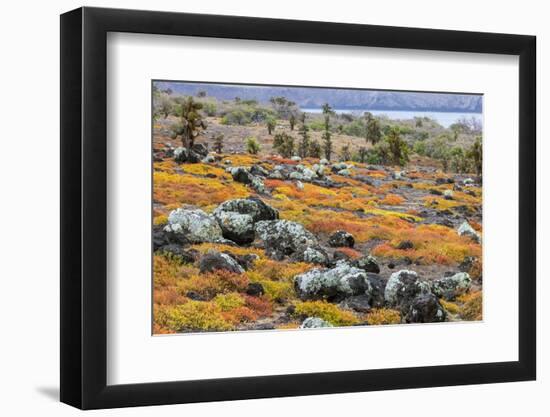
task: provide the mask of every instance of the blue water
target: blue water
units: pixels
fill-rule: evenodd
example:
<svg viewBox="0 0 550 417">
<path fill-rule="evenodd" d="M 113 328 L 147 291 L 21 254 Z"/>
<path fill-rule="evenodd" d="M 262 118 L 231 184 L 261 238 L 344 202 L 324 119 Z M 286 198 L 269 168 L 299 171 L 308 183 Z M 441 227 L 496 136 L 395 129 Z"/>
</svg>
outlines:
<svg viewBox="0 0 550 417">
<path fill-rule="evenodd" d="M 384 115 L 393 120 L 405 120 L 412 119 L 415 117 L 427 117 L 436 121 L 444 127 L 448 127 L 460 119 L 464 118 L 469 119 L 474 118 L 482 123 L 482 113 L 441 112 L 406 111 L 377 110 L 361 109 L 355 109 L 351 110 L 347 109 L 333 109 L 337 114 L 346 113 L 357 115 L 361 115 L 365 112 L 368 111 L 377 116 Z M 323 109 L 317 108 L 302 108 L 301 111 L 309 113 L 321 113 Z"/>
</svg>

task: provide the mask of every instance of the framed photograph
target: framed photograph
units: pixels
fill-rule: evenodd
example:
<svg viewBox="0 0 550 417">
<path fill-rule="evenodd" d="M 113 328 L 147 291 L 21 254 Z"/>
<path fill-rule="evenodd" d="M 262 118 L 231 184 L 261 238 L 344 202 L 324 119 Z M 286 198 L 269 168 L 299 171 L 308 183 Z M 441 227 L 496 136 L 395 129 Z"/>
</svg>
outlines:
<svg viewBox="0 0 550 417">
<path fill-rule="evenodd" d="M 536 375 L 535 37 L 529 36 L 272 19 L 94 8 L 81 8 L 61 15 L 61 402 L 88 409 L 534 380 Z"/>
</svg>

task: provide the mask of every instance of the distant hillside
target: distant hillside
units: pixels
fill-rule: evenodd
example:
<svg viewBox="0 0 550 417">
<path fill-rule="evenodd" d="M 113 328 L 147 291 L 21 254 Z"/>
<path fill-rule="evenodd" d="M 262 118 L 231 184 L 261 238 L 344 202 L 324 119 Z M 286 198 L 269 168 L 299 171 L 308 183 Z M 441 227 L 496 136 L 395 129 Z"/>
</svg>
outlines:
<svg viewBox="0 0 550 417">
<path fill-rule="evenodd" d="M 463 112 L 482 113 L 482 96 L 471 94 L 451 94 L 387 91 L 317 88 L 253 86 L 220 84 L 169 82 L 155 82 L 160 89 L 171 89 L 173 94 L 184 95 L 195 95 L 200 91 L 205 91 L 207 95 L 223 100 L 231 100 L 237 97 L 244 99 L 254 99 L 260 102 L 268 102 L 271 97 L 282 96 L 297 103 L 300 108 L 318 108 L 328 102 L 333 108 L 344 109 L 401 110 L 452 112 Z"/>
</svg>

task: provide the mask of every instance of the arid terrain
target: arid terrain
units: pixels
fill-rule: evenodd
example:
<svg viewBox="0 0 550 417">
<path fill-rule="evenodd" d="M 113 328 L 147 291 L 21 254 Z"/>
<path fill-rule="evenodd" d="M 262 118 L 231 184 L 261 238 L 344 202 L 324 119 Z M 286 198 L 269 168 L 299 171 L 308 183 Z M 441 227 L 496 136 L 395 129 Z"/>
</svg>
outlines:
<svg viewBox="0 0 550 417">
<path fill-rule="evenodd" d="M 400 122 L 408 152 L 398 164 L 365 159 L 377 147 L 358 135 L 350 134 L 350 123 L 338 128 L 339 117 L 333 114 L 326 120 L 332 130 L 314 127 L 323 124 L 323 115 L 309 115 L 308 140 L 322 142 L 324 130 L 332 132 L 332 158 L 298 156 L 299 120 L 293 130 L 287 117 L 278 117 L 270 133 L 262 120 L 230 125 L 222 114 L 202 115 L 200 127 L 190 146 L 182 146 L 182 134 L 174 134 L 174 126 L 181 118 L 175 111 L 153 119 L 153 193 L 154 333 L 279 329 L 473 320 L 482 319 L 482 196 L 481 177 L 471 168 L 454 169 L 452 162 L 424 152 L 414 143 L 417 128 L 429 132 L 422 136 L 427 140 L 448 131 L 430 120 Z M 291 152 L 273 144 L 280 133 L 296 136 L 296 150 Z M 474 141 L 469 135 L 462 133 L 453 139 L 467 149 Z M 380 119 L 380 125 L 391 124 L 390 120 Z"/>
</svg>

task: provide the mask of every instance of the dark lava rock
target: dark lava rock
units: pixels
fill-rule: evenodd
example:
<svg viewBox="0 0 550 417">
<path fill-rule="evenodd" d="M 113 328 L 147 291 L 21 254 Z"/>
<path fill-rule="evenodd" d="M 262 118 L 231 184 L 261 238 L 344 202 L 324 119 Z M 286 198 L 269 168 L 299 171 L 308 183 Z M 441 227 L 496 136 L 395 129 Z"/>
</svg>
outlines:
<svg viewBox="0 0 550 417">
<path fill-rule="evenodd" d="M 340 301 L 351 296 L 358 295 L 370 295 L 371 287 L 367 273 L 363 270 L 356 268 L 345 262 L 339 262 L 334 268 L 326 269 L 319 269 L 315 268 L 294 277 L 294 286 L 297 294 L 303 300 L 310 300 L 325 299 L 329 301 Z"/>
<path fill-rule="evenodd" d="M 333 254 L 333 260 L 336 264 L 336 262 L 344 260 L 345 261 L 350 259 L 349 255 L 339 250 L 335 250 Z"/>
<path fill-rule="evenodd" d="M 252 254 L 238 255 L 227 252 L 224 253 L 226 253 L 232 257 L 246 270 L 250 269 L 253 265 L 255 261 L 260 258 L 255 254 Z"/>
<path fill-rule="evenodd" d="M 376 259 L 372 256 L 368 255 L 369 256 L 365 256 L 353 261 L 352 265 L 356 267 L 364 270 L 368 272 L 377 274 L 380 272 L 380 268 L 378 264 Z"/>
<path fill-rule="evenodd" d="M 264 287 L 259 283 L 249 283 L 246 289 L 246 294 L 253 296 L 260 296 L 264 294 L 265 292 Z"/>
<path fill-rule="evenodd" d="M 353 235 L 345 231 L 339 230 L 331 235 L 328 242 L 330 246 L 335 247 L 354 247 L 355 241 Z"/>
<path fill-rule="evenodd" d="M 435 189 L 431 189 L 429 190 L 430 194 L 435 195 L 437 195 L 440 196 L 444 194 L 439 190 Z"/>
<path fill-rule="evenodd" d="M 267 177 L 269 176 L 269 172 L 261 166 L 259 165 L 253 165 L 250 170 L 250 173 L 253 175 Z"/>
<path fill-rule="evenodd" d="M 270 220 L 257 222 L 255 227 L 256 237 L 262 240 L 267 255 L 277 260 L 283 260 L 286 256 L 298 261 L 302 261 L 319 264 L 326 264 L 328 261 L 328 257 L 325 251 L 320 247 L 316 237 L 299 223 L 286 220 Z"/>
<path fill-rule="evenodd" d="M 414 247 L 414 243 L 409 240 L 403 240 L 405 241 L 401 241 L 397 246 L 397 249 L 402 250 L 406 250 L 415 248 Z"/>
<path fill-rule="evenodd" d="M 416 272 L 407 270 L 400 270 L 400 271 L 393 273 L 387 282 L 384 293 L 385 300 L 388 306 L 400 309 L 403 314 L 407 313 L 412 302 L 417 296 L 425 294 L 431 294 L 431 289 L 429 283 L 420 279 Z"/>
<path fill-rule="evenodd" d="M 210 251 L 201 258 L 199 266 L 201 273 L 212 272 L 216 270 L 225 270 L 234 273 L 243 273 L 244 269 L 239 265 L 237 261 L 230 256 L 224 253 L 220 253 L 215 251 Z"/>
<path fill-rule="evenodd" d="M 252 184 L 254 176 L 246 169 L 243 167 L 237 167 L 231 171 L 231 174 L 234 181 L 239 182 L 245 184 Z"/>
<path fill-rule="evenodd" d="M 178 259 L 183 263 L 193 263 L 198 257 L 198 252 L 191 250 L 185 250 L 181 245 L 175 244 L 169 244 L 159 248 L 158 252 L 165 254 L 169 254 L 174 257 Z"/>
<path fill-rule="evenodd" d="M 165 231 L 163 225 L 153 225 L 152 239 L 153 245 L 153 250 L 156 251 L 160 248 L 167 245 L 174 244 L 180 246 L 188 245 L 190 243 L 184 234 L 171 232 L 172 231 Z"/>
<path fill-rule="evenodd" d="M 190 291 L 186 293 L 186 297 L 190 298 L 191 300 L 200 301 L 206 301 L 206 298 L 194 291 Z"/>
<path fill-rule="evenodd" d="M 370 302 L 370 297 L 366 295 L 356 295 L 358 296 L 353 296 L 346 299 L 340 303 L 341 307 L 351 309 L 359 312 L 366 313 L 372 309 Z"/>
<path fill-rule="evenodd" d="M 214 211 L 213 215 L 221 228 L 223 237 L 242 245 L 252 243 L 255 237 L 255 223 L 259 221 L 278 219 L 279 215 L 277 210 L 266 204 L 260 199 L 256 197 L 250 197 L 245 199 L 235 199 L 226 201 L 218 206 Z"/>
<path fill-rule="evenodd" d="M 446 320 L 447 314 L 445 310 L 441 305 L 435 295 L 430 293 L 428 294 L 422 294 L 414 298 L 405 317 L 405 321 L 408 323 L 423 323 L 442 322 Z"/>
</svg>

